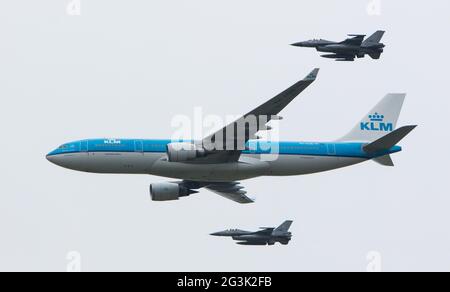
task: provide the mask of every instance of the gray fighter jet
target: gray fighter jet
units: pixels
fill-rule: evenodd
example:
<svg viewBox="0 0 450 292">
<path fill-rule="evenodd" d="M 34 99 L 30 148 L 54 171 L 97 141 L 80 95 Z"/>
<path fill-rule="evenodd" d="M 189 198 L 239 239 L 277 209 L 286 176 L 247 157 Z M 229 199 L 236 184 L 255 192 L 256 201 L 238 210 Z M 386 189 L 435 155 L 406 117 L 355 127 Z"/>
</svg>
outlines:
<svg viewBox="0 0 450 292">
<path fill-rule="evenodd" d="M 328 54 L 321 55 L 321 57 L 333 59 L 337 61 L 354 61 L 355 58 L 364 58 L 367 54 L 373 59 L 379 59 L 384 49 L 385 45 L 380 42 L 385 32 L 383 31 L 378 31 L 364 41 L 365 35 L 348 35 L 351 37 L 341 42 L 335 42 L 321 39 L 295 43 L 291 46 L 314 48 L 319 52 L 330 53 Z"/>
<path fill-rule="evenodd" d="M 288 231 L 293 221 L 286 221 L 277 228 L 269 227 L 262 227 L 260 231 L 253 232 L 236 229 L 228 230 L 214 233 L 210 234 L 214 236 L 230 237 L 234 240 L 238 241 L 237 244 L 244 245 L 273 245 L 278 242 L 284 245 L 287 245 L 291 239 L 292 235 L 291 232 Z"/>
</svg>

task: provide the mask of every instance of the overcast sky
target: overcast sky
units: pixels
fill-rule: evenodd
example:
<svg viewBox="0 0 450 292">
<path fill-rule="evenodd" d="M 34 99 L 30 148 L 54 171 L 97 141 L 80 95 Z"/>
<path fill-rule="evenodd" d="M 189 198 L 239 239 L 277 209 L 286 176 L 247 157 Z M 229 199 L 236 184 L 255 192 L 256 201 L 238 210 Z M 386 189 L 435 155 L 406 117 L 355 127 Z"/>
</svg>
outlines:
<svg viewBox="0 0 450 292">
<path fill-rule="evenodd" d="M 448 38 L 450 1 L 445 0 L 423 1 L 381 1 L 381 8 L 366 10 L 370 0 L 327 1 L 201 0 L 167 0 L 141 1 L 81 0 L 81 10 L 67 8 L 69 0 L 21 0 L 0 2 L 0 116 L 2 161 L 0 207 L 0 270 L 67 270 L 71 250 L 81 257 L 81 270 L 89 271 L 365 271 L 371 263 L 366 256 L 374 250 L 384 271 L 450 270 L 450 229 L 449 154 L 450 136 L 447 126 L 450 115 Z M 371 162 L 332 172 L 299 177 L 276 178 L 266 177 L 243 182 L 249 194 L 257 199 L 256 204 L 242 206 L 205 191 L 176 202 L 158 203 L 150 201 L 148 187 L 151 182 L 165 182 L 165 178 L 142 175 L 100 175 L 76 172 L 57 167 L 46 160 L 45 155 L 60 144 L 79 139 L 103 137 L 143 138 L 169 138 L 172 134 L 171 119 L 178 114 L 193 116 L 195 106 L 201 106 L 204 113 L 224 116 L 248 111 L 302 78 L 316 66 L 322 69 L 317 81 L 284 111 L 280 134 L 282 140 L 328 141 L 342 136 L 388 92 L 408 92 L 399 125 L 418 124 L 418 128 L 401 143 L 405 150 L 394 156 L 396 168 L 386 168 Z M 340 63 L 320 58 L 314 50 L 292 47 L 287 44 L 317 37 L 341 41 L 349 33 L 370 34 L 379 29 L 387 30 L 384 40 L 387 47 L 379 62 L 368 58 L 352 63 Z M 293 239 L 289 246 L 259 247 L 236 246 L 231 240 L 212 237 L 208 233 L 229 228 L 255 229 L 260 226 L 274 226 L 286 219 L 293 219 Z"/>
</svg>

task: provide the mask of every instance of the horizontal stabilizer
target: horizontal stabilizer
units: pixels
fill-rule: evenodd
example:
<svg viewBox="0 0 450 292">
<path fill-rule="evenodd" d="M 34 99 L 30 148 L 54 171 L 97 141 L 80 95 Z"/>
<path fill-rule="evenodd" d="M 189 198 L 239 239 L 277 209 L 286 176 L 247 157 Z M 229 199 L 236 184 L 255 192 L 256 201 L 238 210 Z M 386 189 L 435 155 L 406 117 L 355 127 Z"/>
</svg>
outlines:
<svg viewBox="0 0 450 292">
<path fill-rule="evenodd" d="M 393 167 L 394 165 L 394 161 L 393 163 L 392 159 L 390 155 L 384 155 L 386 156 L 382 156 L 374 159 L 372 159 L 376 162 L 384 166 L 386 166 Z"/>
<path fill-rule="evenodd" d="M 369 56 L 373 59 L 377 60 L 380 59 L 381 55 L 381 52 L 377 52 L 373 53 L 370 53 Z"/>
<path fill-rule="evenodd" d="M 405 126 L 398 129 L 369 144 L 362 148 L 364 151 L 370 154 L 375 154 L 381 152 L 390 150 L 393 147 L 405 137 L 413 130 L 418 126 Z"/>
</svg>

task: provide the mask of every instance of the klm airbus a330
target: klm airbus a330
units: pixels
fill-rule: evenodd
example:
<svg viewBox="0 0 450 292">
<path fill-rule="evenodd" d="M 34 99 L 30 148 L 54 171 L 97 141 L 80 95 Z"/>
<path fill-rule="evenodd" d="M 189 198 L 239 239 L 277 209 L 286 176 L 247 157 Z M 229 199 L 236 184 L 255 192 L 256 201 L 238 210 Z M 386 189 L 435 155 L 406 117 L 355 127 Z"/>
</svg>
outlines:
<svg viewBox="0 0 450 292">
<path fill-rule="evenodd" d="M 349 133 L 339 140 L 331 142 L 271 142 L 258 139 L 257 132 L 271 129 L 267 124 L 270 120 L 281 120 L 279 113 L 297 96 L 315 81 L 319 70 L 315 69 L 305 78 L 221 130 L 199 141 L 144 140 L 140 139 L 97 139 L 83 140 L 64 144 L 48 154 L 47 159 L 54 164 L 73 170 L 95 173 L 124 174 L 147 174 L 179 179 L 179 181 L 150 184 L 151 199 L 155 201 L 171 201 L 193 194 L 204 188 L 239 203 L 253 203 L 238 181 L 264 176 L 289 176 L 310 174 L 332 170 L 372 160 L 386 166 L 394 166 L 391 155 L 403 150 L 396 144 L 413 130 L 416 126 L 407 126 L 396 129 L 396 125 L 406 94 L 389 94 L 376 105 Z M 256 117 L 256 126 L 250 126 L 246 122 L 249 117 Z M 244 131 L 240 131 L 238 126 L 244 125 Z"/>
</svg>

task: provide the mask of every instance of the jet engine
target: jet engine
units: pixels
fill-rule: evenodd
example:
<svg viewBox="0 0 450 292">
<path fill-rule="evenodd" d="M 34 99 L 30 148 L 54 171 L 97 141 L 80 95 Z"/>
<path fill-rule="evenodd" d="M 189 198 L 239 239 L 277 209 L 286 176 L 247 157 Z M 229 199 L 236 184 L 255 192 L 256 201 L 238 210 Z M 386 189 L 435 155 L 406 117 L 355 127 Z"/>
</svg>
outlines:
<svg viewBox="0 0 450 292">
<path fill-rule="evenodd" d="M 194 144 L 194 143 L 181 142 L 179 143 L 171 143 L 167 145 L 167 153 L 169 162 L 187 162 L 187 161 L 206 156 L 206 150 L 202 147 Z"/>
<path fill-rule="evenodd" d="M 189 189 L 177 183 L 155 183 L 150 185 L 150 193 L 152 201 L 167 201 L 178 200 L 180 197 L 189 196 L 190 194 L 197 193 L 197 191 Z"/>
</svg>

